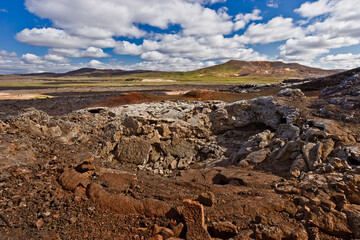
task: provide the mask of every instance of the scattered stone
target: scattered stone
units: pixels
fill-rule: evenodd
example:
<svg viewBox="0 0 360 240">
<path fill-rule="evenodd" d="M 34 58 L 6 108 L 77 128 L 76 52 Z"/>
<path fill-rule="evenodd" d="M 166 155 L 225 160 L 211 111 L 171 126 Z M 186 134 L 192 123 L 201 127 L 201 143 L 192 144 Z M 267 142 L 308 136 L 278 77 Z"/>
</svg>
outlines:
<svg viewBox="0 0 360 240">
<path fill-rule="evenodd" d="M 293 97 L 300 98 L 305 97 L 305 95 L 300 89 L 296 89 L 286 88 L 282 90 L 276 95 L 279 97 Z"/>
<path fill-rule="evenodd" d="M 198 196 L 197 201 L 200 203 L 205 206 L 211 207 L 215 202 L 215 195 L 211 192 L 205 192 L 207 193 L 203 193 Z"/>
<path fill-rule="evenodd" d="M 192 161 L 192 159 L 188 157 L 186 158 L 184 158 L 180 159 L 177 165 L 177 168 L 181 170 L 188 168 Z"/>
<path fill-rule="evenodd" d="M 258 151 L 256 151 L 251 153 L 244 159 L 243 160 L 249 163 L 255 165 L 260 163 L 263 162 L 270 153 L 271 152 L 270 149 L 266 148 L 265 148 Z M 242 165 L 244 165 L 243 163 Z"/>
<path fill-rule="evenodd" d="M 360 238 L 360 207 L 356 205 L 347 205 L 344 207 L 348 222 L 350 227 L 352 231 L 354 239 L 355 238 Z"/>
<path fill-rule="evenodd" d="M 96 168 L 93 163 L 94 157 L 90 157 L 92 158 L 89 158 L 85 160 L 80 164 L 76 167 L 75 168 L 76 171 L 80 173 L 84 173 L 90 171 L 95 171 L 96 169 Z"/>
<path fill-rule="evenodd" d="M 44 225 L 44 221 L 43 218 L 41 218 L 37 220 L 35 224 L 36 228 L 39 229 Z"/>
<path fill-rule="evenodd" d="M 179 237 L 185 235 L 185 232 L 186 228 L 184 224 L 182 223 L 181 223 L 177 224 L 178 225 L 172 227 L 173 232 L 175 237 Z"/>
<path fill-rule="evenodd" d="M 224 239 L 228 239 L 236 236 L 238 232 L 236 226 L 229 222 L 215 222 L 209 227 L 209 231 L 212 236 L 218 238 Z"/>
<path fill-rule="evenodd" d="M 146 141 L 142 138 L 133 136 L 134 137 L 126 137 L 122 138 L 120 142 L 117 145 L 115 149 L 115 156 L 118 161 L 123 162 L 137 164 L 137 165 L 146 163 L 147 162 L 149 158 L 149 154 L 151 149 L 151 145 Z"/>
<path fill-rule="evenodd" d="M 301 172 L 306 171 L 307 167 L 306 163 L 302 155 L 299 155 L 295 160 L 291 166 L 290 171 L 290 175 L 296 178 L 300 177 L 301 173 Z"/>
<path fill-rule="evenodd" d="M 174 237 L 174 233 L 171 229 L 165 228 L 161 231 L 161 236 L 162 236 L 164 240 L 166 240 L 170 238 Z"/>
<path fill-rule="evenodd" d="M 277 193 L 284 194 L 299 194 L 301 192 L 300 189 L 294 187 L 289 185 L 285 185 L 287 186 L 282 186 L 275 188 L 275 190 Z"/>
<path fill-rule="evenodd" d="M 90 182 L 88 178 L 90 177 L 86 174 L 84 174 L 80 173 L 73 169 L 66 169 L 61 175 L 59 178 L 59 181 L 62 186 L 67 190 L 73 191 L 75 190 L 77 186 L 81 185 L 86 188 L 87 186 Z"/>
<path fill-rule="evenodd" d="M 183 201 L 184 209 L 183 214 L 187 229 L 186 235 L 186 239 L 191 240 L 211 240 L 211 238 L 209 234 L 205 225 L 204 211 L 203 206 L 199 203 L 198 202 L 187 199 Z"/>
<path fill-rule="evenodd" d="M 318 148 L 317 144 L 311 142 L 304 145 L 302 151 L 304 157 L 307 163 L 310 170 L 314 170 L 319 163 L 317 157 L 317 152 Z"/>
</svg>

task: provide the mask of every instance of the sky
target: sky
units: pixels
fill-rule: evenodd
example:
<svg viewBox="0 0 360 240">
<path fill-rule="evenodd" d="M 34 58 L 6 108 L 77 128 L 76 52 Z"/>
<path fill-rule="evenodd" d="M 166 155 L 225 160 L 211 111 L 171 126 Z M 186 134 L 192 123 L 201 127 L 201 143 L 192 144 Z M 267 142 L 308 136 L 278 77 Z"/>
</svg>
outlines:
<svg viewBox="0 0 360 240">
<path fill-rule="evenodd" d="M 0 74 L 17 73 L 63 72 L 85 67 L 104 69 L 185 71 L 203 68 L 231 60 L 296 62 L 305 65 L 327 69 L 350 69 L 360 66 L 360 0 L 314 0 L 308 1 L 290 0 L 71 0 L 0 0 Z"/>
</svg>

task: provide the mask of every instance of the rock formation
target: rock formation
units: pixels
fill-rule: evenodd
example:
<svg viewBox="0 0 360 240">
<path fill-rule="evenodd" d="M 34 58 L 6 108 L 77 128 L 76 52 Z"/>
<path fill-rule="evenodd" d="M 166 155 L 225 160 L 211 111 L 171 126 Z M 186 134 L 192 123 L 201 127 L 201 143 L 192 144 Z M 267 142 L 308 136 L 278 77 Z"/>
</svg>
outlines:
<svg viewBox="0 0 360 240">
<path fill-rule="evenodd" d="M 109 236 L 118 237 L 126 232 L 132 236 L 146 236 L 153 239 L 210 239 L 214 237 L 225 239 L 301 239 L 360 238 L 359 226 L 360 216 L 360 138 L 357 131 L 334 120 L 318 118 L 309 114 L 302 104 L 308 100 L 300 90 L 284 89 L 278 95 L 228 103 L 217 101 L 194 102 L 176 101 L 128 105 L 111 108 L 102 107 L 80 110 L 64 116 L 55 117 L 34 109 L 29 109 L 0 123 L 1 143 L 0 207 L 7 212 L 1 217 L 12 224 L 17 222 L 14 205 L 30 215 L 23 216 L 45 235 L 63 237 L 58 227 L 53 233 L 50 229 L 62 221 L 61 212 L 76 213 L 78 217 L 70 218 L 64 226 L 71 233 L 67 224 L 76 224 L 78 218 L 90 219 L 84 212 L 99 214 L 109 210 L 115 216 L 142 216 L 142 223 L 131 222 L 132 229 L 124 230 L 117 235 L 107 226 Z M 358 74 L 334 88 L 325 89 L 319 97 L 331 103 L 346 109 L 354 110 L 358 108 Z M 21 231 L 10 231 L 21 238 Z M 93 233 L 90 237 L 107 237 Z M 155 222 L 163 225 L 154 227 Z M 44 203 L 43 209 L 37 203 Z M 114 219 L 106 219 L 110 224 Z M 155 220 L 151 224 L 147 219 Z"/>
</svg>

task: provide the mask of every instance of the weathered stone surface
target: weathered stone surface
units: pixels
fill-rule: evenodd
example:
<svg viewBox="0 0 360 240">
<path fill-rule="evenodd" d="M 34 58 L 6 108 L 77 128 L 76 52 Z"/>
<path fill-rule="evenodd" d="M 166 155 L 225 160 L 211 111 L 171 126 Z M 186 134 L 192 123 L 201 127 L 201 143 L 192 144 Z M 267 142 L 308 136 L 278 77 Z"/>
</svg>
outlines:
<svg viewBox="0 0 360 240">
<path fill-rule="evenodd" d="M 228 239 L 233 237 L 237 235 L 238 231 L 236 227 L 230 222 L 214 222 L 209 228 L 209 232 L 210 232 L 212 237 L 216 237 L 222 239 Z"/>
<path fill-rule="evenodd" d="M 204 211 L 203 207 L 200 203 L 187 199 L 183 201 L 184 209 L 183 213 L 184 219 L 186 223 L 187 229 L 186 235 L 186 239 L 191 240 L 211 240 L 211 237 L 207 231 L 205 224 Z"/>
<path fill-rule="evenodd" d="M 89 175 L 85 174 L 82 174 L 78 172 L 73 169 L 67 169 L 60 175 L 59 180 L 60 184 L 62 185 L 64 189 L 72 191 L 76 189 L 75 188 L 81 184 L 84 188 L 85 187 L 91 182 L 88 179 Z"/>
<path fill-rule="evenodd" d="M 93 157 L 89 157 L 91 158 L 86 159 L 81 163 L 77 166 L 75 168 L 76 171 L 80 173 L 86 173 L 84 172 L 94 171 L 96 168 L 93 163 L 94 158 Z"/>
<path fill-rule="evenodd" d="M 318 148 L 317 144 L 311 142 L 304 145 L 302 151 L 304 157 L 307 163 L 310 170 L 314 170 L 319 163 L 317 157 L 317 152 Z"/>
<path fill-rule="evenodd" d="M 335 145 L 335 142 L 330 138 L 331 139 L 326 139 L 323 143 L 322 156 L 322 158 L 325 162 L 327 159 L 327 158 L 333 150 Z"/>
<path fill-rule="evenodd" d="M 300 193 L 300 189 L 294 187 L 289 185 L 285 186 L 280 186 L 276 188 L 275 189 L 276 192 L 282 194 L 298 194 Z"/>
<path fill-rule="evenodd" d="M 187 141 L 183 139 L 180 139 L 177 135 L 173 135 L 171 144 L 167 144 L 164 142 L 161 143 L 160 146 L 163 152 L 168 156 L 172 156 L 180 158 L 190 157 L 189 158 L 193 157 L 195 153 L 194 146 L 194 145 Z"/>
<path fill-rule="evenodd" d="M 210 192 L 205 192 L 207 193 L 203 193 L 198 196 L 197 201 L 201 204 L 205 206 L 207 206 L 211 207 L 215 202 L 216 201 L 214 193 Z"/>
<path fill-rule="evenodd" d="M 305 161 L 302 155 L 299 155 L 295 160 L 291 166 L 290 171 L 290 175 L 297 178 L 300 176 L 301 172 L 305 171 L 307 170 L 307 166 Z"/>
<path fill-rule="evenodd" d="M 159 200 L 151 199 L 138 200 L 131 197 L 119 194 L 112 194 L 107 192 L 98 184 L 93 183 L 88 186 L 87 191 L 87 195 L 90 199 L 98 204 L 101 208 L 111 210 L 116 212 L 120 214 L 132 214 L 143 215 L 151 217 L 155 216 L 159 217 L 163 217 L 172 209 L 169 205 Z"/>
<path fill-rule="evenodd" d="M 107 189 L 111 191 L 122 192 L 124 192 L 137 186 L 138 182 L 138 179 L 136 175 L 131 174 L 124 172 L 123 174 L 122 172 L 118 173 L 109 173 L 105 172 L 104 174 L 103 172 L 99 178 L 99 182 L 100 181 L 107 184 L 108 185 Z"/>
<path fill-rule="evenodd" d="M 135 135 L 141 133 L 142 129 L 142 125 L 141 122 L 140 122 L 133 117 L 129 116 L 131 117 L 126 117 L 123 121 L 123 125 L 126 127 L 128 132 L 126 133 L 129 135 Z"/>
<path fill-rule="evenodd" d="M 177 165 L 177 168 L 181 170 L 188 168 L 192 161 L 193 160 L 189 157 L 184 158 L 180 159 Z"/>
<path fill-rule="evenodd" d="M 298 138 L 300 134 L 300 128 L 292 124 L 280 124 L 276 132 L 276 136 L 283 139 L 287 139 L 292 140 Z"/>
<path fill-rule="evenodd" d="M 125 137 L 121 139 L 121 140 L 117 145 L 115 149 L 115 156 L 118 161 L 136 164 L 142 164 L 147 162 L 148 160 L 151 147 L 150 143 L 139 137 Z"/>
<path fill-rule="evenodd" d="M 344 206 L 346 217 L 347 215 L 348 222 L 353 234 L 353 237 L 356 238 L 360 238 L 360 207 L 357 205 L 347 205 L 345 206 Z"/>
<path fill-rule="evenodd" d="M 286 88 L 282 90 L 276 95 L 279 97 L 292 97 L 301 98 L 305 97 L 305 95 L 300 89 L 296 89 Z"/>
<path fill-rule="evenodd" d="M 271 152 L 270 149 L 266 148 L 250 153 L 245 159 L 242 159 L 246 161 L 250 164 L 254 164 L 255 165 L 260 163 L 263 162 L 270 153 Z"/>
<path fill-rule="evenodd" d="M 293 154 L 298 152 L 299 150 L 299 143 L 298 143 L 294 141 L 289 141 L 279 152 L 277 156 L 276 155 L 276 160 L 282 161 L 286 161 L 292 158 Z"/>
<path fill-rule="evenodd" d="M 254 123 L 262 123 L 274 129 L 276 129 L 282 123 L 282 118 L 286 118 L 287 123 L 291 124 L 293 120 L 298 114 L 296 110 L 291 108 L 279 105 L 272 97 L 262 97 L 248 101 L 240 101 L 229 104 L 224 107 L 224 109 L 220 109 L 216 111 L 212 114 L 212 122 L 216 124 L 212 126 L 215 133 L 221 131 L 234 128 L 239 127 L 245 126 Z"/>
<path fill-rule="evenodd" d="M 305 220 L 312 224 L 312 225 L 317 227 L 323 231 L 329 234 L 336 236 L 347 236 L 351 235 L 352 232 L 347 224 L 347 219 L 346 214 L 335 210 L 333 210 L 330 212 L 324 212 L 321 208 L 315 207 L 310 210 L 312 211 L 306 213 Z"/>
<path fill-rule="evenodd" d="M 255 239 L 270 239 L 268 240 L 282 239 L 284 236 L 284 234 L 279 227 L 273 226 L 268 226 L 261 224 L 257 224 L 254 226 L 255 230 L 254 231 Z"/>
</svg>

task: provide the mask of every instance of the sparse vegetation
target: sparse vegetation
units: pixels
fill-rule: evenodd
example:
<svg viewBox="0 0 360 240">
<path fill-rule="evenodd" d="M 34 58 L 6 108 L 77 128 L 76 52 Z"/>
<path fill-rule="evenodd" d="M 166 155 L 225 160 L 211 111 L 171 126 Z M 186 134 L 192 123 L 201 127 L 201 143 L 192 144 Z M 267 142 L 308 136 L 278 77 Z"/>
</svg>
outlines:
<svg viewBox="0 0 360 240">
<path fill-rule="evenodd" d="M 230 61 L 226 63 L 198 70 L 185 72 L 172 72 L 144 71 L 140 70 L 136 71 L 110 70 L 87 69 L 81 69 L 62 74 L 45 73 L 41 74 L 17 75 L 6 75 L 0 77 L 0 87 L 84 87 L 89 86 L 93 87 L 100 86 L 115 86 L 138 85 L 163 85 L 186 84 L 210 85 L 217 84 L 231 84 L 254 83 L 278 83 L 287 79 L 293 79 L 331 75 L 335 71 L 329 71 L 307 67 L 297 64 L 287 64 L 280 62 L 254 62 Z M 174 80 L 174 82 L 142 82 L 143 79 L 155 79 Z"/>
</svg>

